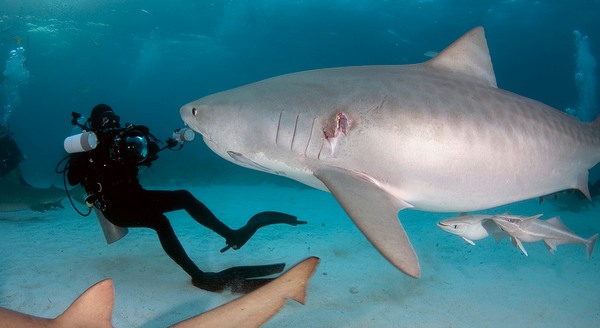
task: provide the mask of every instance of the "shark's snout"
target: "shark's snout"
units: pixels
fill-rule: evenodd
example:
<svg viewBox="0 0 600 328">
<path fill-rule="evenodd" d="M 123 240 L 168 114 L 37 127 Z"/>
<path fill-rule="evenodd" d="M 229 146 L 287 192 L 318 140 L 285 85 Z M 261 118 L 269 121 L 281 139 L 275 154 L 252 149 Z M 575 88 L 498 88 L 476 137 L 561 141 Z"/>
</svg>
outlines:
<svg viewBox="0 0 600 328">
<path fill-rule="evenodd" d="M 190 103 L 183 106 L 180 110 L 180 114 L 185 124 L 195 131 L 199 133 L 204 137 L 206 137 L 206 133 L 205 128 L 204 130 L 202 126 L 201 111 L 201 107 L 194 103 Z"/>
</svg>

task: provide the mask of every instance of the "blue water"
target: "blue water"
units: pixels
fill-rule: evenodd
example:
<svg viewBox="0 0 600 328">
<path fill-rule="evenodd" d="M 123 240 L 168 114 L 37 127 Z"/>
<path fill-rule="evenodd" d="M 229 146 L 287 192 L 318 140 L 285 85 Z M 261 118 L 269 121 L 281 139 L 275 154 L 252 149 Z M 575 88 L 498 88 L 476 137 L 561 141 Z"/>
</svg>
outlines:
<svg viewBox="0 0 600 328">
<path fill-rule="evenodd" d="M 26 178 L 32 183 L 42 185 L 61 183 L 61 177 L 54 173 L 54 166 L 64 156 L 63 139 L 72 133 L 71 111 L 87 115 L 93 106 L 101 102 L 111 105 L 125 122 L 148 125 L 156 136 L 167 139 L 173 130 L 183 125 L 178 110 L 183 104 L 209 94 L 276 75 L 302 70 L 351 65 L 406 64 L 425 61 L 427 52 L 441 50 L 472 27 L 484 26 L 499 87 L 540 101 L 560 110 L 570 108 L 585 112 L 585 120 L 593 120 L 598 110 L 600 89 L 596 83 L 599 71 L 578 61 L 579 57 L 600 59 L 600 2 L 591 0 L 555 1 L 433 1 L 316 0 L 296 1 L 250 0 L 214 1 L 173 0 L 133 1 L 109 0 L 65 1 L 37 0 L 0 0 L 0 71 L 6 72 L 11 63 L 11 51 L 23 47 L 27 59 L 21 65 L 29 77 L 17 86 L 18 100 L 5 91 L 0 96 L 0 117 L 6 120 L 27 159 L 21 164 Z M 151 170 L 143 173 L 142 179 L 152 185 L 193 185 L 229 182 L 252 184 L 263 182 L 290 183 L 280 178 L 239 168 L 213 155 L 197 137 L 180 152 L 162 154 Z M 14 91 L 15 80 L 5 73 L 0 81 Z M 593 232 L 585 222 L 577 230 L 587 236 Z M 587 39 L 585 46 L 577 42 L 575 31 Z M 589 314 L 598 318 L 600 310 L 597 305 Z"/>
</svg>

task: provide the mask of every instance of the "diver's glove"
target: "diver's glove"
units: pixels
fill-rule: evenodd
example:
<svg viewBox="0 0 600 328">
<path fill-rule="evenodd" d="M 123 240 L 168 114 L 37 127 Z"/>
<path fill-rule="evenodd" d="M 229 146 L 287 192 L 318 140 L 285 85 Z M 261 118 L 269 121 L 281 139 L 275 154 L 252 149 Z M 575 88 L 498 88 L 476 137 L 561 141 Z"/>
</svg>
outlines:
<svg viewBox="0 0 600 328">
<path fill-rule="evenodd" d="M 217 273 L 209 272 L 204 272 L 193 277 L 192 284 L 197 287 L 212 292 L 220 292 L 226 289 L 230 289 L 234 293 L 248 293 L 264 285 L 277 278 L 259 278 L 282 272 L 286 263 L 280 263 L 278 264 L 251 266 L 240 266 L 227 269 Z"/>
<path fill-rule="evenodd" d="M 230 248 L 237 249 L 241 248 L 255 233 L 259 228 L 273 224 L 287 224 L 295 226 L 301 224 L 306 224 L 306 221 L 299 221 L 296 216 L 291 215 L 279 212 L 269 211 L 259 213 L 253 216 L 244 227 L 234 231 L 233 232 L 232 236 L 226 239 L 227 246 L 220 250 L 224 252 Z"/>
</svg>

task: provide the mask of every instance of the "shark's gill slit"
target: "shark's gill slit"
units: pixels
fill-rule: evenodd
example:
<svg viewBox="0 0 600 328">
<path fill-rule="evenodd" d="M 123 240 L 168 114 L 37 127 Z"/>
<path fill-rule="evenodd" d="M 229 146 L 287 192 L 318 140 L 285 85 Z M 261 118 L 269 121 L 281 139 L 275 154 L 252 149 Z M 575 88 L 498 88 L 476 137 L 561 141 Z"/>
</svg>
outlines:
<svg viewBox="0 0 600 328">
<path fill-rule="evenodd" d="M 279 115 L 278 125 L 277 126 L 275 140 L 275 144 L 278 144 L 278 139 L 280 130 L 282 115 L 283 115 L 283 111 L 281 111 Z"/>
<path fill-rule="evenodd" d="M 304 155 L 306 156 L 308 152 L 308 149 L 312 140 L 312 136 L 314 131 L 314 127 L 316 122 L 316 118 L 313 118 L 313 120 L 311 126 L 309 135 L 306 146 L 304 151 Z"/>
<path fill-rule="evenodd" d="M 317 159 L 322 159 L 320 158 L 324 145 L 324 141 L 327 139 L 323 138 L 320 138 L 321 144 L 319 148 L 319 153 L 318 151 Z"/>
<path fill-rule="evenodd" d="M 293 150 L 294 142 L 295 142 L 296 134 L 298 125 L 299 115 L 301 114 L 297 114 L 296 118 L 293 132 L 292 137 L 292 139 L 290 145 L 290 150 Z"/>
</svg>

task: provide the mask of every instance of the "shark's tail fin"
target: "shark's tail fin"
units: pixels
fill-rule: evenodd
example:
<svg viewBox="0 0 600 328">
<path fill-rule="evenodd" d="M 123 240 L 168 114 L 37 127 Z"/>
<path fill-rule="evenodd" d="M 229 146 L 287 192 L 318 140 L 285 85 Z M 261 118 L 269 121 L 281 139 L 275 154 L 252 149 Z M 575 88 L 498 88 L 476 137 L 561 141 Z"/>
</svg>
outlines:
<svg viewBox="0 0 600 328">
<path fill-rule="evenodd" d="M 586 245 L 587 252 L 588 254 L 588 258 L 591 258 L 594 246 L 599 237 L 599 235 L 598 233 L 596 234 L 587 240 Z"/>
<path fill-rule="evenodd" d="M 111 279 L 106 279 L 94 285 L 87 290 L 71 304 L 68 309 L 54 320 L 59 327 L 76 327 L 112 328 L 112 314 L 114 303 L 114 293 L 113 284 Z"/>
</svg>

